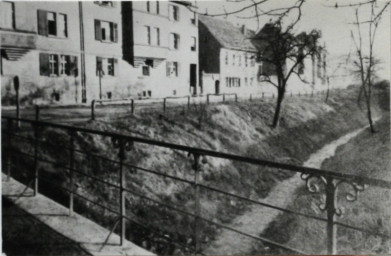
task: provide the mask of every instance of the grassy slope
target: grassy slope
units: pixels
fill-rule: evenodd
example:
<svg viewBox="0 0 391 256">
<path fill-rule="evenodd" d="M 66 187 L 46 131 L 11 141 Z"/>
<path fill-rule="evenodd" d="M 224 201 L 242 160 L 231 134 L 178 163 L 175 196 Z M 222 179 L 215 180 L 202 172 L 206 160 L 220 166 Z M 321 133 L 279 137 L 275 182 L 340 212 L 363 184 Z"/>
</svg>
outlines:
<svg viewBox="0 0 391 256">
<path fill-rule="evenodd" d="M 377 95 L 380 104 L 384 111 L 382 119 L 376 123 L 375 127 L 378 132 L 371 135 L 369 128 L 361 133 L 346 144 L 338 148 L 335 156 L 325 161 L 322 165 L 322 169 L 337 171 L 380 179 L 391 180 L 390 141 L 389 89 Z M 360 193 L 356 202 L 347 202 L 343 196 L 339 196 L 338 206 L 342 206 L 343 216 L 338 218 L 337 221 L 391 236 L 391 191 L 374 187 L 370 187 Z M 302 217 L 297 217 L 287 214 L 282 214 L 263 234 L 279 242 L 294 246 L 311 253 L 320 254 L 326 253 L 325 242 L 326 232 L 324 223 Z M 350 230 L 343 227 L 338 227 L 338 254 L 389 254 L 391 250 L 391 240 Z M 318 209 L 316 205 L 319 201 L 319 195 L 310 195 L 304 187 L 296 192 L 294 203 L 289 207 L 293 210 L 325 217 Z M 345 187 L 339 192 L 344 191 Z"/>
<path fill-rule="evenodd" d="M 275 104 L 269 100 L 263 101 L 226 104 L 208 106 L 200 121 L 200 106 L 193 106 L 191 112 L 184 112 L 181 107 L 170 109 L 166 115 L 155 113 L 147 113 L 139 114 L 134 117 L 118 118 L 109 117 L 105 120 L 90 122 L 85 125 L 87 127 L 138 135 L 185 145 L 194 146 L 258 158 L 262 158 L 299 164 L 307 158 L 309 154 L 320 148 L 325 144 L 365 124 L 365 115 L 358 110 L 355 101 L 358 90 L 352 89 L 336 91 L 327 104 L 320 98 L 286 98 L 282 113 L 280 127 L 274 131 L 269 127 Z M 265 197 L 275 184 L 291 175 L 287 172 L 252 166 L 234 162 L 208 158 L 208 163 L 203 166 L 202 183 L 256 199 Z M 175 251 L 175 245 L 165 246 L 161 242 L 149 243 L 163 233 L 177 242 L 191 243 L 192 220 L 134 196 L 127 194 L 128 215 L 137 222 L 147 223 L 165 230 L 155 236 L 150 234 L 148 230 L 133 224 L 129 238 L 153 251 L 171 254 Z M 175 204 L 182 208 L 192 212 L 194 208 L 193 191 L 192 187 L 140 171 L 133 175 L 129 167 L 126 174 L 128 188 L 161 201 Z M 127 162 L 146 168 L 155 170 L 192 180 L 191 162 L 186 153 L 137 144 L 128 155 Z M 202 214 L 214 220 L 226 223 L 246 209 L 246 205 L 236 200 L 201 190 Z M 68 140 L 65 133 L 48 129 L 44 133 L 45 139 L 55 145 L 56 150 L 50 149 L 43 152 L 46 158 L 56 161 L 56 165 L 41 165 L 41 175 L 66 186 L 66 172 L 58 173 L 58 166 L 66 164 L 69 158 L 66 152 L 57 149 L 67 146 Z M 77 192 L 106 205 L 118 206 L 118 191 L 79 176 Z M 99 159 L 78 154 L 76 158 L 76 168 L 103 178 L 111 182 L 118 182 L 117 165 Z M 79 134 L 76 140 L 77 147 L 84 152 L 91 152 L 115 159 L 118 153 L 108 138 Z M 78 201 L 77 208 L 103 225 L 110 227 L 115 219 L 113 215 L 97 207 Z M 202 237 L 213 240 L 214 228 L 204 224 Z M 52 187 L 42 184 L 41 191 L 53 194 L 56 190 Z M 66 201 L 66 196 L 58 192 L 57 197 Z M 374 107 L 375 115 L 379 113 L 379 107 Z M 32 164 L 25 161 L 25 166 Z"/>
</svg>

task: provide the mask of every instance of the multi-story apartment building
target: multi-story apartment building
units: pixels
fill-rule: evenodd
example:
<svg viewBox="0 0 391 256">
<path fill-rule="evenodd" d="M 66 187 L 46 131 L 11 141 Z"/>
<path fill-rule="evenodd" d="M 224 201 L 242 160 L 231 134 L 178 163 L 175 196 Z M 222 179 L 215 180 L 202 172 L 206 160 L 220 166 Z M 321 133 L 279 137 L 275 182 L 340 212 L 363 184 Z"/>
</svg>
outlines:
<svg viewBox="0 0 391 256">
<path fill-rule="evenodd" d="M 230 93 L 247 94 L 256 92 L 260 89 L 257 78 L 259 66 L 256 60 L 257 54 L 257 50 L 251 42 L 254 32 L 248 29 L 244 26 L 241 28 L 236 27 L 230 22 L 199 15 L 199 41 L 200 49 L 199 54 L 201 86 L 204 93 Z"/>
<path fill-rule="evenodd" d="M 123 39 L 124 59 L 132 65 L 137 71 L 135 84 L 140 88 L 144 96 L 161 97 L 166 96 L 195 94 L 199 92 L 197 79 L 198 73 L 198 27 L 197 15 L 188 9 L 190 3 L 182 1 L 127 1 L 122 3 L 123 9 L 123 31 Z"/>
<path fill-rule="evenodd" d="M 164 2 L 153 1 L 125 2 L 106 1 L 54 2 L 18 2 L 4 1 L 0 3 L 1 67 L 2 93 L 3 104 L 11 103 L 14 97 L 13 78 L 18 76 L 20 87 L 19 93 L 21 101 L 34 103 L 47 102 L 75 103 L 86 102 L 99 98 L 122 98 L 136 95 L 156 97 L 172 95 L 185 95 L 197 91 L 198 55 L 197 38 L 198 34 L 196 17 L 187 7 L 189 3 L 176 1 Z"/>
</svg>

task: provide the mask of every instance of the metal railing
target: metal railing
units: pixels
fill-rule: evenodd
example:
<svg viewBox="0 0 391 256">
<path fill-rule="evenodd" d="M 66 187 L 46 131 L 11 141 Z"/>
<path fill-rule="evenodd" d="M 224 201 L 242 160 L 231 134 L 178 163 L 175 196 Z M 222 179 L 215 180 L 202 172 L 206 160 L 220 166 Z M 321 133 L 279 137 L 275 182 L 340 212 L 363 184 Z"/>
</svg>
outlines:
<svg viewBox="0 0 391 256">
<path fill-rule="evenodd" d="M 184 245 L 175 240 L 176 246 L 185 248 L 186 252 L 202 253 L 202 234 L 205 224 L 211 225 L 237 233 L 276 248 L 297 254 L 308 254 L 303 251 L 271 240 L 265 237 L 250 234 L 207 217 L 202 214 L 202 206 L 200 202 L 201 190 L 215 193 L 220 196 L 227 196 L 248 204 L 271 208 L 275 210 L 316 220 L 327 224 L 327 254 L 337 254 L 337 226 L 342 226 L 346 228 L 390 239 L 390 235 L 336 221 L 336 216 L 341 214 L 336 200 L 338 188 L 343 184 L 348 184 L 352 189 L 346 193 L 352 201 L 357 199 L 358 192 L 363 191 L 367 185 L 385 189 L 391 189 L 391 182 L 382 180 L 306 167 L 247 157 L 149 139 L 102 131 L 34 120 L 19 119 L 10 117 L 1 117 L 6 123 L 2 131 L 5 144 L 3 144 L 5 155 L 3 159 L 6 173 L 8 177 L 21 170 L 11 171 L 13 165 L 16 169 L 20 163 L 20 157 L 32 158 L 32 180 L 27 185 L 33 183 L 34 196 L 39 192 L 39 183 L 45 179 L 39 171 L 39 165 L 44 163 L 59 167 L 61 161 L 57 159 L 55 161 L 47 159 L 41 153 L 49 142 L 43 138 L 46 129 L 54 129 L 65 134 L 64 140 L 66 145 L 51 145 L 69 153 L 61 167 L 67 171 L 68 177 L 66 181 L 68 187 L 60 186 L 55 186 L 69 195 L 69 215 L 74 213 L 74 198 L 96 205 L 119 217 L 112 229 L 112 233 L 119 224 L 120 244 L 122 245 L 126 236 L 126 222 L 142 225 L 127 215 L 126 196 L 131 195 L 150 202 L 175 214 L 179 214 L 193 219 L 193 225 L 192 242 Z M 292 210 L 274 205 L 213 186 L 204 184 L 200 176 L 204 165 L 208 163 L 208 158 L 216 158 L 230 161 L 234 161 L 262 168 L 266 167 L 300 174 L 310 192 L 321 192 L 314 181 L 324 185 L 325 204 L 322 208 L 327 214 L 327 218 Z M 194 203 L 194 210 L 190 211 L 173 203 L 169 203 L 129 188 L 126 178 L 128 172 L 135 176 L 140 172 L 181 183 L 193 189 Z M 172 150 L 173 155 L 191 156 L 191 170 L 185 170 L 184 177 L 143 167 L 128 161 L 129 152 L 135 153 L 137 147 L 144 148 L 148 146 L 155 147 L 166 150 Z M 75 188 L 77 175 L 85 177 L 118 191 L 119 204 L 117 209 L 110 208 L 103 202 L 90 199 L 84 195 L 79 194 Z M 118 178 L 117 182 L 111 182 L 104 178 L 87 173 L 77 168 L 75 154 L 80 154 L 105 161 L 115 163 L 118 169 Z M 108 148 L 112 147 L 118 153 L 115 159 L 97 154 L 76 147 L 75 139 L 85 135 L 92 136 L 100 136 L 105 139 Z M 16 143 L 19 139 L 31 144 L 31 152 L 25 152 L 21 149 L 27 148 L 26 143 Z M 15 122 L 23 123 L 21 130 L 15 129 Z M 152 232 L 154 228 L 159 229 L 159 227 L 144 226 Z M 24 132 L 31 136 L 23 136 Z M 264 169 L 255 169 L 259 172 Z"/>
</svg>

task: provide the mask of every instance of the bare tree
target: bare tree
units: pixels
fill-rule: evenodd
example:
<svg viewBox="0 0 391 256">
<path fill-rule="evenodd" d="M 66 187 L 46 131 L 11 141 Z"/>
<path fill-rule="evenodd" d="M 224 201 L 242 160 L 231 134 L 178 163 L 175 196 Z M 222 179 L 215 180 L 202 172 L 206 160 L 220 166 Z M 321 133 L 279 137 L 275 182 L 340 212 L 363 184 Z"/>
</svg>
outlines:
<svg viewBox="0 0 391 256">
<path fill-rule="evenodd" d="M 297 75 L 303 82 L 307 82 L 301 78 L 304 60 L 309 57 L 320 56 L 322 49 L 318 44 L 321 33 L 317 30 L 313 30 L 309 33 L 303 32 L 299 34 L 295 35 L 291 32 L 293 26 L 290 26 L 283 32 L 280 22 L 266 24 L 265 27 L 254 37 L 254 41 L 259 51 L 259 59 L 263 64 L 261 76 L 261 81 L 268 82 L 277 88 L 277 98 L 275 111 L 272 126 L 277 128 L 279 119 L 281 107 L 286 90 L 287 83 L 291 76 L 293 74 Z M 272 76 L 276 75 L 276 81 Z"/>
<path fill-rule="evenodd" d="M 379 61 L 375 59 L 373 52 L 374 44 L 376 36 L 376 32 L 382 15 L 387 7 L 390 5 L 390 2 L 386 2 L 380 11 L 376 12 L 377 1 L 370 1 L 366 3 L 370 5 L 370 12 L 369 19 L 364 21 L 360 20 L 359 9 L 358 7 L 355 11 L 355 21 L 354 23 L 356 30 L 351 32 L 351 36 L 353 40 L 356 49 L 356 53 L 353 59 L 353 72 L 360 77 L 361 86 L 358 98 L 358 104 L 360 104 L 363 95 L 366 106 L 367 116 L 369 123 L 371 132 L 374 133 L 375 131 L 373 123 L 372 114 L 371 103 L 372 89 L 374 82 L 376 68 Z M 368 42 L 365 44 L 362 34 L 365 30 L 368 34 Z"/>
</svg>

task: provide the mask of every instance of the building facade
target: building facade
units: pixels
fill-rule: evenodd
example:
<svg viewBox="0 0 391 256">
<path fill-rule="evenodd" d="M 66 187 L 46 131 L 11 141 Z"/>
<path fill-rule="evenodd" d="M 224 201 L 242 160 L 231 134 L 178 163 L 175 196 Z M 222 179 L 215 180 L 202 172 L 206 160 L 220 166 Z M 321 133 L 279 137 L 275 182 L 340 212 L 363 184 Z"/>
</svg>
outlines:
<svg viewBox="0 0 391 256">
<path fill-rule="evenodd" d="M 199 54 L 200 68 L 200 78 L 202 82 L 202 90 L 204 94 L 236 93 L 242 95 L 259 92 L 261 89 L 257 79 L 257 74 L 260 67 L 256 60 L 257 54 L 257 50 L 250 40 L 255 33 L 243 27 L 239 28 L 226 21 L 220 20 L 205 16 L 199 15 L 199 40 L 200 50 Z"/>
<path fill-rule="evenodd" d="M 21 2 L 2 1 L 0 5 L 1 67 L 2 105 L 13 104 L 15 92 L 13 80 L 18 76 L 20 87 L 19 92 L 21 104 L 60 103 L 87 103 L 94 99 L 138 97 L 159 97 L 177 95 L 187 95 L 197 92 L 198 56 L 198 40 L 197 17 L 187 8 L 190 3 L 175 1 L 166 2 L 150 1 L 128 2 L 105 1 L 57 2 Z"/>
<path fill-rule="evenodd" d="M 182 1 L 127 1 L 122 3 L 124 13 L 132 15 L 123 15 L 124 35 L 124 60 L 131 64 L 137 71 L 135 84 L 136 83 L 143 96 L 155 97 L 176 96 L 182 96 L 192 94 L 197 94 L 198 83 L 197 79 L 198 73 L 198 24 L 197 17 L 193 12 L 188 9 L 189 3 Z"/>
</svg>

